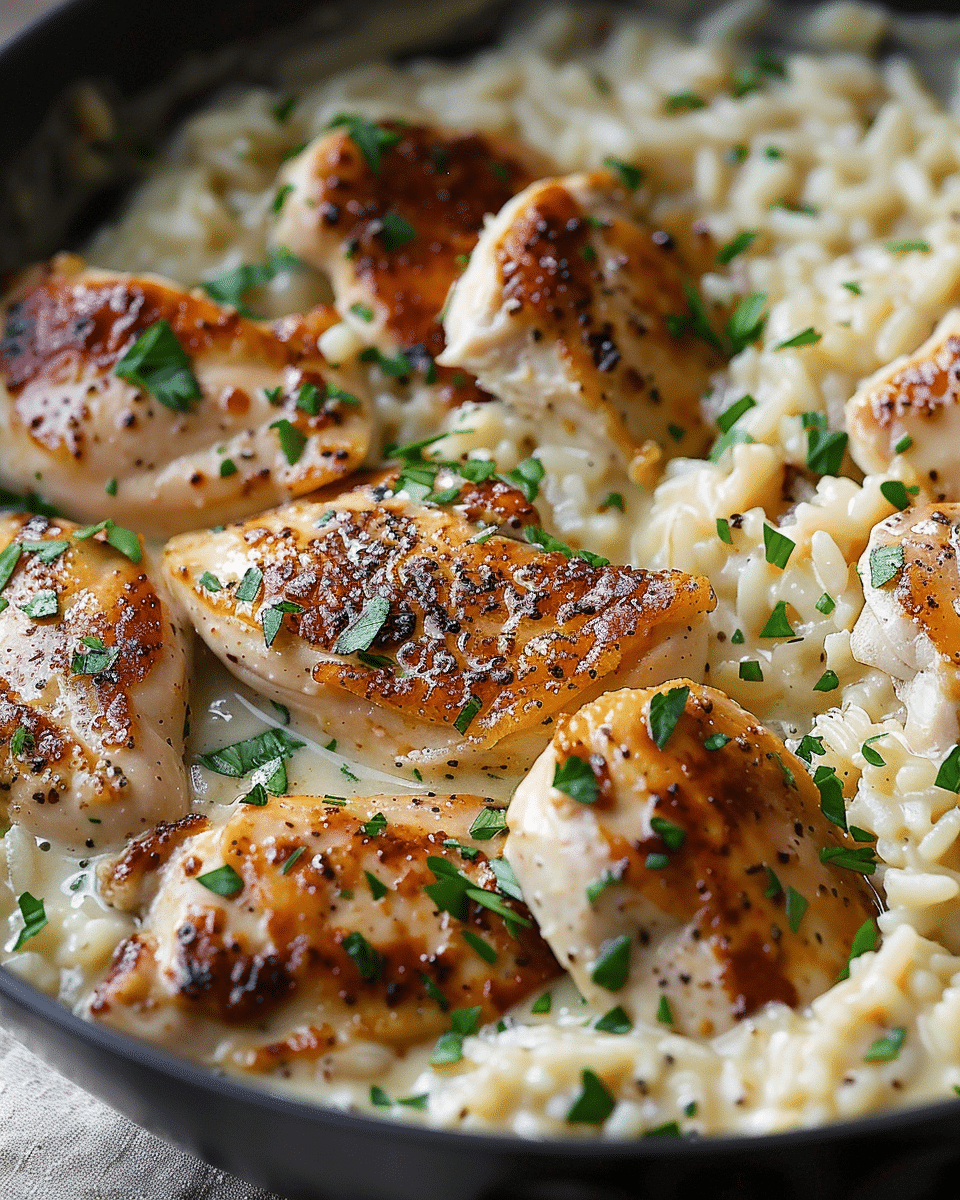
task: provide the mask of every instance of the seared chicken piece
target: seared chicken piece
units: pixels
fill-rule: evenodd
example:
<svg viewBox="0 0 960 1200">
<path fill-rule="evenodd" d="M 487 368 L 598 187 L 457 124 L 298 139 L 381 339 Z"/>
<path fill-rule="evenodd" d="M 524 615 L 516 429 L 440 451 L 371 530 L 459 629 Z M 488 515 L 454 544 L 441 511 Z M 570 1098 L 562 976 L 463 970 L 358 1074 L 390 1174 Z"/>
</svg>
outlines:
<svg viewBox="0 0 960 1200">
<path fill-rule="evenodd" d="M 388 755 L 412 764 L 479 756 L 507 737 L 531 734 L 522 751 L 533 756 L 544 745 L 554 717 L 611 686 L 660 678 L 678 661 L 700 671 L 705 648 L 703 614 L 715 604 L 708 582 L 676 571 L 654 572 L 597 564 L 509 537 L 530 523 L 536 512 L 516 489 L 502 483 L 467 484 L 447 503 L 413 502 L 394 475 L 340 495 L 302 500 L 224 530 L 183 535 L 169 542 L 164 558 L 171 585 L 205 641 L 232 672 L 255 688 L 317 718 L 328 734 L 349 738 L 374 758 Z"/>
<path fill-rule="evenodd" d="M 850 440 L 850 451 L 857 465 L 866 473 L 886 473 L 893 458 L 900 452 L 936 496 L 960 500 L 960 309 L 949 312 L 928 340 L 911 355 L 903 356 L 864 380 L 845 408 Z"/>
<path fill-rule="evenodd" d="M 0 350 L 0 481 L 19 489 L 35 488 L 76 517 L 93 521 L 108 515 L 153 537 L 238 518 L 347 475 L 365 459 L 370 439 L 370 414 L 360 381 L 333 373 L 319 354 L 317 338 L 332 323 L 329 309 L 268 324 L 251 322 L 237 313 L 155 277 L 136 277 L 85 268 L 79 259 L 65 255 L 28 273 L 3 305 Z M 149 386 L 127 378 L 130 352 L 156 339 L 152 352 L 138 370 Z"/>
<path fill-rule="evenodd" d="M 552 954 L 539 937 L 523 904 L 498 891 L 490 841 L 477 842 L 468 829 L 487 806 L 479 796 L 376 796 L 335 805 L 313 796 L 271 797 L 264 806 L 242 804 L 221 829 L 196 814 L 140 837 L 100 879 L 106 901 L 143 917 L 140 929 L 117 949 L 110 972 L 97 989 L 90 1009 L 94 1016 L 142 1036 L 145 1026 L 159 1036 L 188 1032 L 198 1019 L 255 1026 L 253 1044 L 236 1065 L 264 1071 L 302 1058 L 322 1058 L 358 1038 L 402 1048 L 451 1029 L 450 1009 L 479 1007 L 481 1023 L 493 1020 L 560 972 Z"/>
<path fill-rule="evenodd" d="M 692 334 L 671 332 L 670 317 L 689 310 L 683 291 L 684 266 L 671 236 L 636 223 L 625 193 L 610 173 L 596 173 L 540 180 L 510 202 L 485 229 L 468 267 L 455 288 L 444 319 L 448 345 L 439 362 L 474 372 L 484 388 L 522 410 L 538 412 L 551 411 L 578 427 L 599 421 L 627 459 L 654 465 L 678 453 L 694 457 L 705 450 L 711 435 L 700 414 L 700 398 L 708 386 L 710 370 L 719 364 L 713 352 Z"/>
<path fill-rule="evenodd" d="M 440 315 L 452 283 L 457 279 L 476 243 L 486 215 L 494 213 L 549 166 L 529 149 L 481 134 L 466 135 L 388 121 L 378 124 L 362 121 L 333 130 L 310 144 L 288 167 L 280 181 L 288 188 L 275 231 L 274 241 L 329 275 L 340 315 L 363 340 L 391 357 L 404 350 L 413 366 L 430 373 L 431 363 L 445 345 Z M 441 371 L 436 379 L 447 401 L 457 403 L 481 398 L 472 380 L 458 380 L 454 371 Z"/>
<path fill-rule="evenodd" d="M 609 693 L 560 724 L 553 741 L 518 788 L 507 814 L 510 831 L 505 851 L 544 936 L 585 997 L 598 1006 L 622 1005 L 635 1019 L 662 1020 L 684 1033 L 706 1035 L 725 1029 L 771 1000 L 802 1006 L 831 986 L 847 961 L 855 933 L 877 910 L 872 890 L 857 872 L 822 863 L 819 850 L 855 844 L 821 814 L 817 786 L 784 744 L 723 693 L 682 678 L 652 689 Z M 657 697 L 670 697 L 679 705 L 665 725 Z"/>
<path fill-rule="evenodd" d="M 858 566 L 866 602 L 851 636 L 851 651 L 857 660 L 891 674 L 897 691 L 907 710 L 906 736 L 915 750 L 930 753 L 944 752 L 958 742 L 958 705 L 960 701 L 960 575 L 957 558 L 960 541 L 960 505 L 928 504 L 898 512 L 875 526 Z"/>
<path fill-rule="evenodd" d="M 37 516 L 4 515 L 0 519 L 0 785 L 7 814 L 34 834 L 75 847 L 110 847 L 159 822 L 179 818 L 189 806 L 182 755 L 187 682 L 184 640 L 167 606 L 141 567 L 93 535 L 78 538 L 74 523 Z M 131 534 L 130 550 L 136 555 L 138 544 Z"/>
</svg>

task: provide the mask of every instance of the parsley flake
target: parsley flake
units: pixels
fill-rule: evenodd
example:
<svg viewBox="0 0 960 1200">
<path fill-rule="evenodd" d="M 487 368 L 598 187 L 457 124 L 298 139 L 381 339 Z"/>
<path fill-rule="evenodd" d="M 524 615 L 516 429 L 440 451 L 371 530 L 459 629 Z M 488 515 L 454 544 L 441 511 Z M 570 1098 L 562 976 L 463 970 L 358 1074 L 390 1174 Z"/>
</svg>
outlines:
<svg viewBox="0 0 960 1200">
<path fill-rule="evenodd" d="M 729 545 L 733 545 L 733 539 L 728 520 L 724 518 L 717 518 L 716 525 L 717 535 L 722 542 Z"/>
<path fill-rule="evenodd" d="M 872 748 L 874 743 L 887 735 L 881 733 L 866 740 L 861 747 L 861 752 L 866 762 L 871 765 L 876 766 L 882 766 L 886 765 L 886 761 L 879 752 Z"/>
<path fill-rule="evenodd" d="M 182 346 L 168 320 L 162 318 L 140 334 L 114 366 L 115 375 L 144 389 L 163 405 L 176 411 L 187 412 L 191 410 L 191 402 L 201 398 L 201 388 L 193 372 L 191 359 Z"/>
<path fill-rule="evenodd" d="M 531 1006 L 530 1012 L 534 1015 L 550 1014 L 552 1008 L 552 993 L 548 991 L 537 998 Z"/>
<path fill-rule="evenodd" d="M 716 423 L 723 433 L 728 432 L 748 410 L 756 406 L 756 401 L 751 395 L 746 394 L 727 408 L 716 419 Z"/>
<path fill-rule="evenodd" d="M 577 755 L 572 755 L 562 764 L 556 764 L 552 783 L 554 788 L 581 804 L 594 804 L 598 797 L 599 790 L 596 778 L 590 765 Z"/>
<path fill-rule="evenodd" d="M 760 637 L 795 637 L 796 633 L 790 624 L 786 614 L 786 600 L 778 601 L 760 634 Z"/>
<path fill-rule="evenodd" d="M 616 173 L 629 190 L 634 191 L 642 185 L 646 178 L 646 173 L 643 169 L 611 155 L 606 155 L 602 163 Z"/>
<path fill-rule="evenodd" d="M 361 933 L 354 931 L 347 935 L 342 944 L 345 952 L 354 962 L 362 978 L 366 981 L 373 981 L 378 979 L 382 976 L 384 965 L 383 957 L 366 939 Z"/>
<path fill-rule="evenodd" d="M 939 768 L 935 781 L 935 786 L 945 789 L 956 794 L 960 794 L 960 744 L 953 747 Z"/>
<path fill-rule="evenodd" d="M 811 470 L 824 475 L 838 476 L 848 442 L 848 434 L 844 431 L 834 431 L 815 427 L 807 430 L 807 465 Z"/>
<path fill-rule="evenodd" d="M 196 877 L 196 882 L 215 894 L 224 897 L 229 897 L 242 890 L 244 883 L 242 877 L 227 863 L 218 868 Z"/>
<path fill-rule="evenodd" d="M 852 293 L 859 296 L 863 294 L 861 285 L 855 281 L 845 281 L 840 285 Z"/>
<path fill-rule="evenodd" d="M 798 932 L 800 925 L 808 907 L 808 901 L 792 887 L 788 887 L 786 893 L 786 912 L 789 925 L 794 933 Z"/>
<path fill-rule="evenodd" d="M 376 837 L 387 828 L 387 820 L 382 812 L 377 812 L 374 816 L 367 821 L 361 824 L 361 828 L 367 836 L 372 838 Z"/>
<path fill-rule="evenodd" d="M 629 974 L 631 939 L 629 934 L 623 934 L 607 943 L 591 972 L 592 981 L 611 991 L 619 990 L 627 981 Z"/>
<path fill-rule="evenodd" d="M 931 252 L 931 245 L 926 240 L 920 239 L 893 240 L 885 243 L 885 249 L 892 253 L 902 253 L 912 251 L 927 253 Z"/>
<path fill-rule="evenodd" d="M 736 355 L 761 336 L 766 320 L 763 312 L 768 298 L 766 293 L 758 292 L 746 296 L 731 314 L 727 323 L 728 347 L 730 354 Z"/>
<path fill-rule="evenodd" d="M 86 636 L 80 639 L 81 644 L 86 648 L 86 652 L 75 651 L 71 661 L 71 673 L 81 675 L 98 675 L 108 670 L 120 653 L 120 648 L 116 646 L 107 647 L 99 637 L 93 636 Z"/>
<path fill-rule="evenodd" d="M 655 815 L 650 822 L 652 830 L 659 835 L 673 853 L 681 849 L 687 838 L 687 831 L 669 820 Z"/>
<path fill-rule="evenodd" d="M 476 696 L 471 694 L 459 713 L 453 724 L 459 733 L 465 736 L 474 719 L 480 711 L 482 706 L 482 701 Z"/>
<path fill-rule="evenodd" d="M 59 615 L 59 599 L 56 590 L 44 590 L 37 593 L 25 604 L 18 606 L 27 616 L 34 620 L 38 620 Z"/>
<path fill-rule="evenodd" d="M 298 846 L 293 852 L 285 861 L 281 873 L 286 876 L 306 850 L 306 846 Z"/>
<path fill-rule="evenodd" d="M 285 600 L 261 610 L 260 618 L 266 646 L 271 647 L 283 622 L 284 615 L 289 613 L 293 614 L 302 612 L 303 608 L 297 603 Z"/>
<path fill-rule="evenodd" d="M 837 689 L 840 682 L 837 673 L 831 669 L 826 669 L 815 684 L 813 690 L 819 692 L 829 692 Z"/>
<path fill-rule="evenodd" d="M 277 430 L 280 446 L 289 465 L 295 465 L 301 457 L 307 442 L 307 436 L 298 428 L 284 417 L 270 424 L 269 428 Z"/>
<path fill-rule="evenodd" d="M 820 795 L 820 808 L 826 818 L 842 829 L 847 830 L 847 824 L 842 782 L 832 766 L 821 765 L 816 768 L 813 778 Z M 824 753 L 822 748 L 815 753 Z"/>
<path fill-rule="evenodd" d="M 49 923 L 45 913 L 43 898 L 35 898 L 30 892 L 24 892 L 17 899 L 17 904 L 24 921 L 24 927 L 19 934 L 13 948 L 15 951 L 21 949 L 25 942 L 38 934 Z"/>
<path fill-rule="evenodd" d="M 659 749 L 663 749 L 674 731 L 685 709 L 689 694 L 689 686 L 671 689 L 665 693 L 659 692 L 652 696 L 649 705 L 648 721 L 650 734 Z"/>
<path fill-rule="evenodd" d="M 342 127 L 347 129 L 348 135 L 364 158 L 374 174 L 379 175 L 383 172 L 382 153 L 394 146 L 400 141 L 401 136 L 399 132 L 389 130 L 373 121 L 355 114 L 338 114 L 328 125 L 329 129 Z"/>
<path fill-rule="evenodd" d="M 613 1096 L 601 1079 L 591 1069 L 583 1069 L 581 1080 L 581 1091 L 568 1112 L 565 1121 L 571 1124 L 597 1124 L 606 1120 L 614 1110 L 616 1102 Z"/>
<path fill-rule="evenodd" d="M 226 777 L 239 778 L 279 760 L 288 758 L 305 744 L 283 729 L 271 728 L 253 737 L 197 756 L 199 763 L 206 768 Z"/>
<path fill-rule="evenodd" d="M 720 249 L 716 256 L 717 262 L 723 265 L 728 265 L 733 259 L 748 250 L 760 233 L 756 230 L 745 230 L 737 235 Z"/>
<path fill-rule="evenodd" d="M 623 1007 L 618 1005 L 611 1009 L 597 1020 L 594 1024 L 595 1029 L 608 1033 L 621 1035 L 630 1032 L 633 1028 L 633 1024 Z"/>
<path fill-rule="evenodd" d="M 906 1038 L 906 1026 L 898 1026 L 891 1029 L 888 1034 L 877 1039 L 872 1044 L 864 1055 L 864 1061 L 870 1063 L 881 1063 L 893 1061 L 897 1058 Z"/>
<path fill-rule="evenodd" d="M 674 1018 L 668 997 L 661 994 L 656 1015 L 656 1020 L 660 1023 L 673 1028 L 675 1023 Z"/>
<path fill-rule="evenodd" d="M 486 841 L 501 833 L 507 832 L 508 827 L 504 815 L 504 810 L 495 808 L 484 807 L 472 823 L 468 831 L 469 835 L 477 840 Z"/>
<path fill-rule="evenodd" d="M 787 339 L 775 345 L 773 349 L 778 350 L 801 347 L 818 343 L 822 339 L 822 335 L 812 327 L 807 328 Z"/>
<path fill-rule="evenodd" d="M 763 524 L 763 536 L 766 562 L 783 570 L 786 566 L 795 545 L 791 539 L 766 523 Z"/>
<path fill-rule="evenodd" d="M 869 559 L 870 581 L 871 586 L 878 588 L 883 587 L 897 576 L 904 567 L 904 552 L 902 544 L 875 547 L 870 552 Z"/>
<path fill-rule="evenodd" d="M 368 870 L 364 870 L 364 875 L 368 884 L 372 897 L 375 901 L 380 899 L 386 895 L 390 889 L 378 878 Z"/>
<path fill-rule="evenodd" d="M 896 454 L 902 454 L 913 445 L 913 438 L 908 434 L 902 437 L 895 445 L 894 449 Z"/>
<path fill-rule="evenodd" d="M 529 457 L 518 464 L 516 468 L 506 473 L 502 478 L 520 490 L 529 502 L 533 502 L 537 497 L 540 483 L 545 476 L 545 469 L 541 461 L 534 457 Z"/>
<path fill-rule="evenodd" d="M 881 483 L 880 488 L 881 493 L 887 501 L 897 509 L 901 511 L 909 507 L 911 501 L 904 483 L 899 480 L 888 480 Z"/>
<path fill-rule="evenodd" d="M 879 932 L 875 920 L 868 917 L 855 934 L 852 942 L 850 954 L 847 963 L 841 971 L 838 977 L 838 981 L 848 978 L 850 973 L 849 967 L 853 960 L 868 952 L 876 949 L 879 941 Z"/>
<path fill-rule="evenodd" d="M 461 935 L 467 943 L 485 962 L 492 964 L 496 962 L 498 958 L 497 951 L 485 941 L 471 931 L 462 929 L 460 931 Z"/>
<path fill-rule="evenodd" d="M 366 604 L 356 620 L 341 632 L 333 648 L 334 653 L 344 655 L 368 650 L 380 632 L 390 612 L 390 602 L 385 596 L 373 596 Z"/>
<path fill-rule="evenodd" d="M 815 607 L 821 614 L 828 615 L 834 611 L 836 604 L 833 598 L 828 593 L 823 593 L 817 601 Z"/>
<path fill-rule="evenodd" d="M 413 241 L 417 235 L 415 228 L 396 210 L 390 210 L 383 216 L 379 233 L 380 238 L 387 250 L 391 251 L 399 249 Z"/>
<path fill-rule="evenodd" d="M 729 743 L 732 739 L 727 735 L 719 732 L 706 738 L 703 744 L 705 749 L 709 751 L 716 751 L 721 749 Z"/>
<path fill-rule="evenodd" d="M 71 537 L 75 539 L 82 540 L 104 532 L 106 543 L 123 554 L 132 562 L 136 564 L 142 562 L 143 552 L 139 537 L 136 533 L 116 524 L 113 520 L 108 518 L 95 524 L 76 530 Z"/>
<path fill-rule="evenodd" d="M 755 660 L 747 660 L 739 663 L 738 675 L 741 680 L 753 682 L 763 682 L 762 668 L 759 662 Z"/>
<path fill-rule="evenodd" d="M 255 600 L 259 592 L 263 578 L 262 571 L 256 567 L 249 567 L 236 588 L 235 599 L 241 602 L 251 602 Z"/>
</svg>

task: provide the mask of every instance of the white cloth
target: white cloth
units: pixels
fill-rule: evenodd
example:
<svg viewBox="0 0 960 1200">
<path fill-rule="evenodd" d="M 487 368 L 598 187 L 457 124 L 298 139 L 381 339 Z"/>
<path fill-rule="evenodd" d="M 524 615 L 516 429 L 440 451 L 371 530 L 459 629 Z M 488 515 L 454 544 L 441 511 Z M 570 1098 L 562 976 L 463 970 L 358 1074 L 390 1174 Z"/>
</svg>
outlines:
<svg viewBox="0 0 960 1200">
<path fill-rule="evenodd" d="M 5 1200 L 282 1200 L 278 1196 L 218 1171 L 141 1129 L 52 1070 L 4 1030 L 0 1028 L 0 1196 Z"/>
</svg>

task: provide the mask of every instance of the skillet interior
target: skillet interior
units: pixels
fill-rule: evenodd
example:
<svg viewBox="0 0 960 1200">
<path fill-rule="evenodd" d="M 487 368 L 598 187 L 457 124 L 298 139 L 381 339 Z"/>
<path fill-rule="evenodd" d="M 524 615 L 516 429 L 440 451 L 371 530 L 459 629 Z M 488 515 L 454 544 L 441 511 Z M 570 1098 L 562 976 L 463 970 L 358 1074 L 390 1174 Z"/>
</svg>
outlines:
<svg viewBox="0 0 960 1200">
<path fill-rule="evenodd" d="M 951 1192 L 960 1162 L 960 1109 L 954 1101 L 818 1129 L 751 1140 L 731 1137 L 692 1142 L 650 1139 L 637 1143 L 534 1142 L 433 1131 L 332 1112 L 263 1093 L 81 1020 L 0 967 L 0 1012 L 9 1026 L 56 1067 L 142 1125 L 182 1145 L 216 1165 L 290 1197 L 382 1197 L 386 1200 L 507 1200 L 558 1200 L 653 1195 L 666 1199 L 702 1192 L 715 1197 L 856 1198 L 907 1200 Z M 9 44 L 0 55 L 0 103 L 18 119 L 0 123 L 0 269 L 9 269 L 70 243 L 71 233 L 102 220 L 117 192 L 137 174 L 131 143 L 167 126 L 203 94 L 229 77 L 269 83 L 272 63 L 279 49 L 304 35 L 280 31 L 305 15 L 312 34 L 342 34 L 367 17 L 378 18 L 394 50 L 410 40 L 407 12 L 396 18 L 386 3 L 312 5 L 309 0 L 171 0 L 165 5 L 130 4 L 129 0 L 73 0 Z M 71 88 L 80 77 L 105 80 L 123 119 L 124 138 L 97 148 L 103 170 L 79 180 L 68 167 L 77 133 Z M 431 45 L 457 52 L 495 34 L 505 4 L 476 2 L 433 6 L 446 14 Z"/>
</svg>

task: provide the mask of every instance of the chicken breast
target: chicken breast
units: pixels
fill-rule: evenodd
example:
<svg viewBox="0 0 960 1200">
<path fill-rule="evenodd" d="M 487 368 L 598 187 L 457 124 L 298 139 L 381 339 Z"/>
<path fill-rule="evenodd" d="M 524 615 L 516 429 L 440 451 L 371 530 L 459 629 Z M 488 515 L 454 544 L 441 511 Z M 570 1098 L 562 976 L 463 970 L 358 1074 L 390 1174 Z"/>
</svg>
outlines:
<svg viewBox="0 0 960 1200">
<path fill-rule="evenodd" d="M 173 591 L 205 641 L 231 671 L 260 691 L 313 716 L 330 735 L 347 738 L 371 758 L 412 765 L 482 757 L 501 768 L 512 750 L 532 758 L 548 739 L 554 716 L 623 681 L 649 681 L 678 661 L 699 672 L 705 659 L 705 614 L 715 603 L 708 581 L 675 571 L 653 572 L 593 563 L 567 549 L 545 552 L 528 539 L 546 540 L 532 507 L 518 490 L 501 482 L 465 483 L 443 490 L 444 503 L 409 499 L 410 481 L 394 475 L 341 494 L 300 501 L 221 531 L 182 535 L 168 544 L 164 562 Z"/>
<path fill-rule="evenodd" d="M 899 453 L 934 495 L 942 499 L 960 499 L 960 310 L 954 309 L 945 316 L 929 339 L 911 355 L 901 357 L 863 381 L 845 407 L 851 455 L 865 473 L 885 473 Z"/>
<path fill-rule="evenodd" d="M 906 736 L 916 751 L 935 755 L 944 753 L 960 739 L 957 713 L 960 702 L 960 574 L 957 559 L 960 536 L 960 504 L 925 504 L 895 514 L 875 526 L 858 566 L 866 601 L 851 636 L 851 651 L 857 660 L 891 674 L 907 713 Z"/>
<path fill-rule="evenodd" d="M 237 518 L 345 476 L 362 463 L 369 445 L 371 417 L 361 378 L 338 375 L 322 359 L 316 341 L 333 319 L 327 309 L 273 323 L 257 323 L 160 278 L 130 276 L 85 268 L 81 260 L 65 254 L 28 273 L 3 304 L 0 349 L 0 481 L 19 490 L 34 488 L 75 517 L 91 521 L 110 516 L 153 537 Z"/>
<path fill-rule="evenodd" d="M 384 1043 L 399 1050 L 451 1030 L 451 1010 L 477 1007 L 480 1024 L 492 1021 L 560 971 L 513 889 L 500 892 L 493 843 L 472 838 L 469 827 L 490 807 L 480 796 L 380 796 L 335 803 L 308 796 L 271 797 L 261 806 L 241 803 L 220 829 L 196 813 L 141 837 L 100 877 L 106 901 L 142 917 L 141 928 L 118 948 L 110 971 L 97 989 L 89 1009 L 94 1017 L 142 1036 L 145 1027 L 158 1039 L 202 1038 L 209 1023 L 248 1028 L 250 1037 L 234 1054 L 234 1065 L 264 1071 L 296 1062 L 321 1060 L 319 1068 L 336 1073 L 335 1054 L 356 1041 Z"/>
<path fill-rule="evenodd" d="M 169 609 L 139 563 L 139 544 L 132 534 L 125 546 L 137 562 L 68 521 L 28 515 L 1 515 L 0 526 L 0 790 L 7 815 L 36 835 L 77 848 L 109 848 L 164 820 L 175 820 L 187 811 L 188 799 L 183 761 L 183 732 L 186 714 L 187 670 L 184 638 Z"/>
<path fill-rule="evenodd" d="M 448 345 L 439 362 L 475 373 L 484 388 L 523 411 L 550 412 L 580 428 L 599 421 L 627 459 L 653 465 L 677 454 L 696 456 L 705 451 L 711 435 L 700 414 L 700 401 L 718 360 L 706 344 L 688 332 L 678 333 L 671 318 L 689 311 L 683 288 L 685 268 L 672 237 L 636 221 L 626 192 L 608 172 L 539 180 L 511 201 L 485 229 L 468 266 L 456 286 L 444 317 Z"/>
<path fill-rule="evenodd" d="M 769 731 L 720 691 L 680 679 L 651 689 L 611 692 L 559 724 L 553 741 L 518 788 L 508 811 L 509 835 L 505 851 L 543 935 L 584 996 L 596 1006 L 620 1005 L 636 1020 L 659 1020 L 687 1034 L 706 1035 L 725 1029 L 770 1001 L 802 1006 L 831 986 L 846 963 L 858 928 L 878 912 L 873 892 L 860 873 L 821 861 L 821 852 L 856 851 L 856 845 L 820 812 L 818 789 L 801 762 Z"/>
<path fill-rule="evenodd" d="M 285 196 L 275 231 L 275 242 L 329 275 L 338 312 L 363 342 L 391 358 L 404 351 L 411 365 L 432 376 L 432 362 L 445 345 L 440 315 L 451 287 L 473 250 L 487 214 L 497 213 L 506 201 L 549 168 L 531 149 L 481 134 L 464 134 L 394 121 L 373 122 L 346 116 L 343 124 L 312 142 L 286 169 L 281 179 Z M 439 389 L 450 404 L 481 398 L 472 379 L 457 378 L 457 371 L 436 372 Z"/>
</svg>

